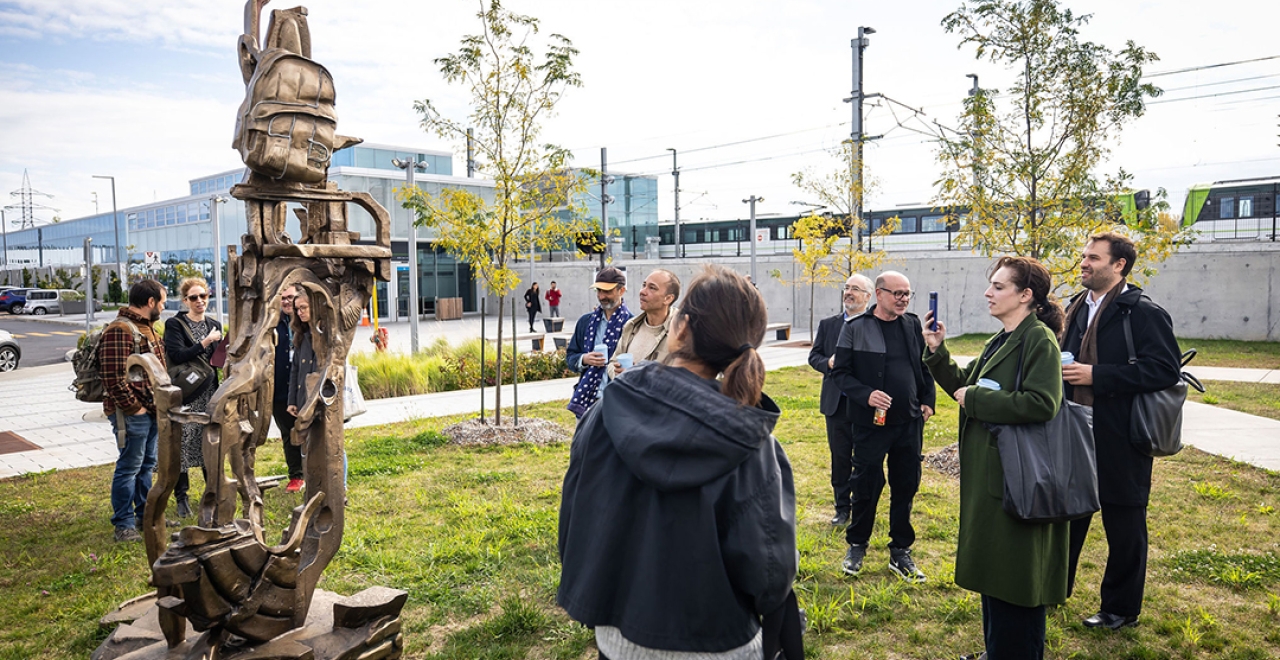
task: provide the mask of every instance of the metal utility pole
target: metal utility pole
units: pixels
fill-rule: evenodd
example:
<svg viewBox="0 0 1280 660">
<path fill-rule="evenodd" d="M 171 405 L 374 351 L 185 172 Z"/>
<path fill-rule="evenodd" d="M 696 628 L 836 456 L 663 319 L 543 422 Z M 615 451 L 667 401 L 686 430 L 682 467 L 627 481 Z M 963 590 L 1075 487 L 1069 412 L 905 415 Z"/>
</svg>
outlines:
<svg viewBox="0 0 1280 660">
<path fill-rule="evenodd" d="M 765 201 L 763 197 L 758 197 L 754 195 L 741 201 L 750 205 L 750 213 L 749 238 L 751 243 L 750 256 L 750 276 L 753 284 L 759 287 L 759 282 L 757 277 L 756 258 L 757 247 L 756 244 L 756 233 L 757 229 L 756 220 L 756 203 Z"/>
<path fill-rule="evenodd" d="M 48 210 L 57 213 L 58 209 L 35 203 L 33 197 L 40 196 L 52 199 L 52 195 L 31 189 L 28 173 L 24 170 L 22 187 L 18 190 L 10 193 L 11 197 L 15 196 L 19 198 L 19 204 L 10 206 L 21 210 L 20 229 L 32 228 L 36 226 L 36 219 L 34 214 L 36 210 Z"/>
<path fill-rule="evenodd" d="M 214 247 L 213 252 L 214 261 L 213 265 L 214 283 L 214 306 L 215 320 L 221 325 L 223 321 L 222 314 L 223 305 L 222 292 L 222 273 L 221 256 L 224 249 L 220 236 L 219 204 L 229 201 L 226 197 L 216 195 L 209 198 L 210 214 L 210 220 L 212 228 L 212 235 Z"/>
<path fill-rule="evenodd" d="M 671 152 L 673 157 L 673 167 L 672 174 L 674 178 L 674 230 L 673 234 L 675 250 L 674 253 L 676 257 L 683 257 L 683 252 L 680 231 L 680 210 L 679 195 L 680 191 L 679 180 L 679 169 L 677 163 L 677 151 L 674 147 L 666 149 Z"/>
<path fill-rule="evenodd" d="M 852 77 L 853 89 L 849 98 L 844 101 L 852 103 L 852 128 L 851 135 L 852 159 L 851 166 L 852 172 L 850 208 L 853 215 L 850 219 L 853 241 L 861 249 L 861 229 L 860 225 L 863 203 L 863 143 L 865 139 L 863 127 L 863 101 L 867 97 L 863 90 L 863 52 L 869 44 L 869 40 L 865 36 L 877 32 L 871 27 L 859 26 L 857 38 L 850 41 L 853 53 L 852 64 Z"/>
<path fill-rule="evenodd" d="M 416 224 L 411 212 L 408 221 L 408 247 L 410 270 L 409 287 L 410 335 L 411 355 L 417 353 L 419 349 L 419 325 L 420 317 L 418 249 L 417 245 Z M 414 170 L 425 171 L 428 165 L 425 161 L 393 159 L 391 164 L 406 171 L 406 185 L 411 192 L 416 187 Z"/>
<path fill-rule="evenodd" d="M 604 243 L 603 249 L 600 254 L 600 265 L 603 269 L 606 264 L 606 257 L 611 258 L 611 238 L 609 234 L 607 207 L 613 201 L 613 197 L 607 193 L 607 186 L 615 180 L 607 172 L 607 148 L 601 147 L 601 154 L 600 206 L 601 210 L 601 226 Z"/>
<path fill-rule="evenodd" d="M 8 252 L 7 239 L 7 219 L 5 218 L 4 209 L 0 209 L 0 235 L 3 239 L 3 247 L 4 251 L 3 264 L 7 272 L 8 262 L 7 256 Z"/>
<path fill-rule="evenodd" d="M 84 240 L 84 253 L 86 273 L 86 315 L 85 324 L 87 337 L 91 329 L 91 323 L 95 320 L 94 315 L 94 298 L 93 275 L 92 268 L 93 264 L 92 253 L 92 237 L 86 237 Z"/>
<path fill-rule="evenodd" d="M 92 178 L 107 179 L 111 180 L 113 220 L 115 244 L 114 248 L 117 265 L 117 273 L 120 283 L 122 291 L 128 291 L 128 284 L 123 264 L 122 255 L 123 245 L 120 239 L 120 229 L 117 205 L 115 182 L 114 176 L 104 175 L 92 175 Z"/>
</svg>

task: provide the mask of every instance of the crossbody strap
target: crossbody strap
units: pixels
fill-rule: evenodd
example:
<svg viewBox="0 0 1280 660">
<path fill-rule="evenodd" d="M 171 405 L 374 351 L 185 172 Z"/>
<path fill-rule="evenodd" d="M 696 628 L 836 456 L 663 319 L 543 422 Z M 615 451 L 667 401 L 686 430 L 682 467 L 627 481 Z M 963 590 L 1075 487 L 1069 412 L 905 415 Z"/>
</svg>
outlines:
<svg viewBox="0 0 1280 660">
<path fill-rule="evenodd" d="M 1131 329 L 1130 319 L 1131 309 L 1126 309 L 1120 313 L 1122 314 L 1123 329 L 1128 356 L 1128 364 L 1135 364 L 1137 361 Z"/>
</svg>

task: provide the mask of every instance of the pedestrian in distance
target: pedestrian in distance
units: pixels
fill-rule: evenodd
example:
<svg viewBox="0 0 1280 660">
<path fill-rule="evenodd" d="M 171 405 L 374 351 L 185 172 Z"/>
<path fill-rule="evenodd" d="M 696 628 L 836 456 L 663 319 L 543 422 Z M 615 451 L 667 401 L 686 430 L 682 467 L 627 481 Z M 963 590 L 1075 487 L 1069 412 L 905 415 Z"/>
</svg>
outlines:
<svg viewBox="0 0 1280 660">
<path fill-rule="evenodd" d="M 210 295 L 207 281 L 202 278 L 184 278 L 179 285 L 180 300 L 185 309 L 165 322 L 164 342 L 167 361 L 170 368 L 193 361 L 203 361 L 211 374 L 202 387 L 183 400 L 183 406 L 190 412 L 206 412 L 207 406 L 218 386 L 219 380 L 217 371 L 209 364 L 218 343 L 222 340 L 221 324 L 206 315 Z M 203 458 L 204 424 L 192 422 L 182 424 L 181 469 L 174 490 L 176 513 L 179 518 L 189 518 L 192 514 L 189 499 L 190 483 L 189 470 L 194 467 L 200 469 L 207 484 L 207 474 Z"/>
<path fill-rule="evenodd" d="M 1066 601 L 1069 522 L 1036 524 L 1016 520 L 1003 510 L 1004 477 L 997 443 L 986 427 L 987 423 L 1012 424 L 1048 422 L 1056 415 L 1062 399 L 1060 351 L 1055 336 L 1063 324 L 1063 311 L 1048 297 L 1052 287 L 1049 271 L 1035 259 L 1003 256 L 991 268 L 985 296 L 989 313 L 1002 323 L 1002 331 L 988 339 L 980 357 L 960 369 L 945 345 L 946 325 L 938 319 L 936 330 L 928 330 L 935 320 L 931 311 L 925 315 L 923 335 L 928 351 L 925 362 L 940 387 L 959 403 L 960 515 L 955 567 L 955 584 L 981 594 L 985 653 L 967 657 L 997 660 L 1038 660 L 1044 657 L 1046 606 Z M 1016 383 L 1020 361 L 1022 372 L 1021 385 Z"/>
<path fill-rule="evenodd" d="M 842 526 L 849 523 L 852 506 L 853 472 L 853 437 L 848 399 L 840 390 L 832 376 L 838 339 L 845 323 L 866 311 L 874 288 L 873 282 L 865 276 L 855 273 L 846 280 L 842 294 L 842 311 L 820 321 L 808 359 L 810 366 L 823 375 L 820 397 L 820 412 L 824 415 L 831 458 L 831 483 L 834 495 L 835 514 L 830 521 L 831 525 Z"/>
<path fill-rule="evenodd" d="M 558 543 L 562 568 L 557 601 L 572 618 L 593 629 L 601 658 L 697 658 L 711 660 L 774 658 L 792 620 L 795 641 L 803 654 L 792 587 L 797 568 L 794 483 L 788 457 L 771 434 L 781 411 L 762 391 L 766 371 L 758 351 L 768 319 L 763 299 L 741 275 L 720 266 L 708 266 L 692 283 L 671 324 L 669 365 L 650 361 L 627 370 L 611 385 L 608 394 L 583 417 L 575 434 L 562 491 Z"/>
<path fill-rule="evenodd" d="M 890 493 L 889 530 L 890 570 L 908 582 L 924 582 L 927 576 L 917 567 L 910 551 L 916 535 L 910 520 L 913 502 L 921 480 L 923 426 L 933 414 L 936 394 L 933 378 L 920 360 L 924 350 L 920 319 L 906 310 L 913 295 L 908 278 L 898 272 L 886 271 L 875 279 L 875 305 L 843 325 L 837 344 L 831 376 L 839 390 L 847 397 L 853 440 L 853 475 L 850 523 L 845 532 L 849 548 L 840 567 L 848 575 L 860 574 L 873 528 L 877 502 L 886 483 L 884 467 L 887 462 Z"/>
<path fill-rule="evenodd" d="M 153 325 L 159 319 L 167 298 L 164 287 L 154 280 L 148 279 L 137 282 L 129 289 L 128 306 L 119 310 L 117 318 L 104 329 L 98 348 L 97 363 L 104 391 L 103 410 L 117 439 L 118 454 L 111 485 L 112 524 L 114 528 L 114 540 L 118 542 L 141 541 L 138 529 L 142 522 L 153 473 L 157 465 L 158 424 L 152 388 L 149 380 L 133 381 L 127 377 L 126 364 L 129 356 L 138 353 L 152 353 L 165 365 L 165 349 Z"/>
<path fill-rule="evenodd" d="M 528 319 L 530 332 L 536 332 L 534 324 L 537 314 L 541 313 L 541 299 L 539 293 L 539 285 L 535 281 L 530 288 L 524 293 L 524 297 Z"/>
<path fill-rule="evenodd" d="M 1098 612 L 1082 621 L 1085 627 L 1115 629 L 1137 625 L 1144 595 L 1148 550 L 1147 507 L 1151 490 L 1153 460 L 1129 441 L 1130 418 L 1134 395 L 1167 389 L 1179 381 L 1180 355 L 1169 314 L 1126 280 L 1137 257 L 1134 243 L 1124 235 L 1108 232 L 1092 235 L 1083 250 L 1080 265 L 1080 281 L 1085 290 L 1073 298 L 1067 312 L 1066 326 L 1061 334 L 1063 350 L 1072 353 L 1075 361 L 1062 367 L 1066 396 L 1079 404 L 1092 406 L 1101 516 L 1108 549 Z M 1071 546 L 1068 596 L 1074 586 L 1077 566 L 1092 520 L 1092 516 L 1071 521 Z M 1131 336 L 1136 357 L 1131 362 L 1125 324 Z"/>
<path fill-rule="evenodd" d="M 562 294 L 562 290 L 558 289 L 556 281 L 551 281 L 549 289 L 545 294 L 545 298 L 548 303 L 548 312 L 551 318 L 560 318 L 560 302 Z"/>
</svg>

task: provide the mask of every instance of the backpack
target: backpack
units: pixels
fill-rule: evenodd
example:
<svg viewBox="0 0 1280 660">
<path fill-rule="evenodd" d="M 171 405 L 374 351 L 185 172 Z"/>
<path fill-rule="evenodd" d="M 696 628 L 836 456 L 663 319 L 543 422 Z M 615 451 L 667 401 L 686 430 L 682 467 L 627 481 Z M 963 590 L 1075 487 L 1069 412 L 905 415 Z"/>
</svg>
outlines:
<svg viewBox="0 0 1280 660">
<path fill-rule="evenodd" d="M 74 354 L 72 360 L 75 378 L 69 389 L 74 392 L 77 400 L 88 402 L 103 402 L 105 398 L 105 391 L 98 368 L 98 353 L 105 330 L 115 324 L 127 324 L 131 331 L 135 342 L 135 353 L 141 352 L 142 337 L 137 327 L 131 320 L 116 321 L 91 331 L 80 348 Z"/>
</svg>

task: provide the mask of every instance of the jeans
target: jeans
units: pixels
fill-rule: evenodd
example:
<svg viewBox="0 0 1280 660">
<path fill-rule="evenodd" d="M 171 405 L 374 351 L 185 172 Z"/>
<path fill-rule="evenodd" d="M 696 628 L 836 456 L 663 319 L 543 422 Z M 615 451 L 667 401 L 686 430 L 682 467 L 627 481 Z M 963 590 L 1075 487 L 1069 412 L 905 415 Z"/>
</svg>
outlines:
<svg viewBox="0 0 1280 660">
<path fill-rule="evenodd" d="M 152 483 L 152 473 L 157 465 L 158 424 L 155 416 L 149 413 L 142 415 L 125 415 L 125 446 L 120 449 L 112 480 L 111 501 L 113 512 L 111 520 L 113 526 L 135 528 L 144 514 L 146 499 Z M 109 417 L 114 435 L 118 431 L 119 415 L 115 413 Z"/>
</svg>

